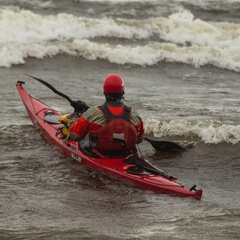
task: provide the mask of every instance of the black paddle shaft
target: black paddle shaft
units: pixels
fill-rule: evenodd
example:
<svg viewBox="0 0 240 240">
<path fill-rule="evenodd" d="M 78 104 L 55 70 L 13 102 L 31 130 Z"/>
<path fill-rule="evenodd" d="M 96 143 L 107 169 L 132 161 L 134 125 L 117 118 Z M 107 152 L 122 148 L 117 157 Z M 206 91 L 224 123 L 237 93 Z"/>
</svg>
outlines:
<svg viewBox="0 0 240 240">
<path fill-rule="evenodd" d="M 79 101 L 74 101 L 68 96 L 54 88 L 52 85 L 47 82 L 43 80 L 27 74 L 25 74 L 25 75 L 30 77 L 36 80 L 46 86 L 50 89 L 55 93 L 60 96 L 68 100 L 72 107 L 74 108 L 75 112 L 82 113 L 86 111 L 89 107 L 85 102 L 78 100 Z"/>
</svg>

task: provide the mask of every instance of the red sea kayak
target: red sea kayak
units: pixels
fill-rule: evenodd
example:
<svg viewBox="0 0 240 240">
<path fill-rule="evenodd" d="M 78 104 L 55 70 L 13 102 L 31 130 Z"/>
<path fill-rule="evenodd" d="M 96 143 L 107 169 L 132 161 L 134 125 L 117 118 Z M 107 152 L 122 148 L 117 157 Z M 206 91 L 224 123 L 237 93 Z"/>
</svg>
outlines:
<svg viewBox="0 0 240 240">
<path fill-rule="evenodd" d="M 185 197 L 191 197 L 196 199 L 200 199 L 202 195 L 202 189 L 197 190 L 195 185 L 190 189 L 176 182 L 174 177 L 168 175 L 161 170 L 156 168 L 148 163 L 147 161 L 139 157 L 135 157 L 109 156 L 97 155 L 87 152 L 81 148 L 79 144 L 73 141 L 63 142 L 62 137 L 62 130 L 63 125 L 59 123 L 50 122 L 46 120 L 48 116 L 59 118 L 61 114 L 30 95 L 28 93 L 23 86 L 24 82 L 17 81 L 16 85 L 17 89 L 31 120 L 37 129 L 41 130 L 45 136 L 51 143 L 55 145 L 67 156 L 75 160 L 80 164 L 96 170 L 112 174 L 121 178 L 132 182 L 143 188 L 158 192 Z"/>
</svg>

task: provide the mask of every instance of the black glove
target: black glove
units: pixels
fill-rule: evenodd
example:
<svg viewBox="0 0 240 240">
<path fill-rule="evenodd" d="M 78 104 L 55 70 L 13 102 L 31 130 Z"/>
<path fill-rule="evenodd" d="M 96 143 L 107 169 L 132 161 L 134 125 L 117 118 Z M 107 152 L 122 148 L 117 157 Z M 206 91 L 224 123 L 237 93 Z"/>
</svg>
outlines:
<svg viewBox="0 0 240 240">
<path fill-rule="evenodd" d="M 74 112 L 77 113 L 82 113 L 86 111 L 86 109 L 87 111 L 89 107 L 85 102 L 78 100 L 80 101 L 73 101 L 72 100 L 71 105 L 74 109 Z"/>
</svg>

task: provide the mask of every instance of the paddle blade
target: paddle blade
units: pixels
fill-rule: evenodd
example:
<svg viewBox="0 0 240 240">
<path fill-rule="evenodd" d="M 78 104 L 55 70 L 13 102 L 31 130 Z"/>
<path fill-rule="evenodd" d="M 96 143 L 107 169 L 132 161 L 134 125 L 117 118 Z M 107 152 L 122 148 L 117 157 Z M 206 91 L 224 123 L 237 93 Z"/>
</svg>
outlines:
<svg viewBox="0 0 240 240">
<path fill-rule="evenodd" d="M 168 141 L 158 141 L 145 137 L 144 139 L 150 143 L 153 147 L 155 149 L 159 151 L 170 151 L 181 152 L 185 151 L 185 148 L 182 147 L 176 143 Z"/>
</svg>

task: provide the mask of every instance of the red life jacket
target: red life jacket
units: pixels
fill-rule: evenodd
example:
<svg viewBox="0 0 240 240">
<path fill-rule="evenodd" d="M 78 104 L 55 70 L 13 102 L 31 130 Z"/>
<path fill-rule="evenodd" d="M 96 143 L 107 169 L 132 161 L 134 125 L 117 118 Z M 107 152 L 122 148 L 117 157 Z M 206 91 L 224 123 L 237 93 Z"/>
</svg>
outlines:
<svg viewBox="0 0 240 240">
<path fill-rule="evenodd" d="M 135 146 L 138 134 L 136 129 L 134 127 L 130 122 L 131 114 L 131 108 L 124 105 L 124 112 L 120 115 L 115 115 L 111 113 L 106 104 L 101 105 L 103 106 L 99 106 L 99 109 L 104 113 L 106 120 L 106 124 L 100 131 L 97 135 L 97 139 L 95 148 L 102 152 L 118 152 L 130 150 L 135 149 Z"/>
</svg>

